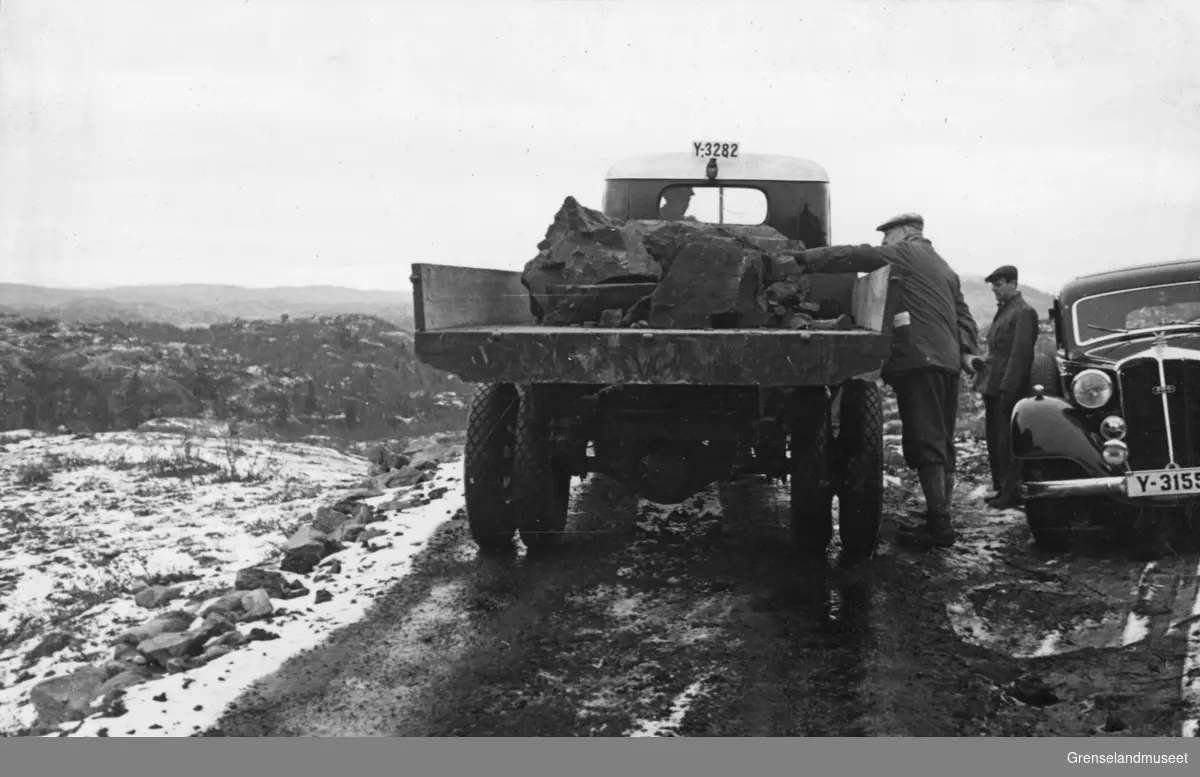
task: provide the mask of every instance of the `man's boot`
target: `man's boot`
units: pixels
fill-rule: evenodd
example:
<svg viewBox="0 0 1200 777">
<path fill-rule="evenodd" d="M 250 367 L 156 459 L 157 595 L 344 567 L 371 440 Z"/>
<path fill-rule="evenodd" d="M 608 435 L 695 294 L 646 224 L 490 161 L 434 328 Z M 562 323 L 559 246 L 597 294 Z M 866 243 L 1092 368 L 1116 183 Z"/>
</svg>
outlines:
<svg viewBox="0 0 1200 777">
<path fill-rule="evenodd" d="M 918 473 L 926 501 L 926 523 L 909 532 L 898 536 L 898 540 L 904 544 L 931 547 L 948 547 L 954 544 L 956 537 L 953 529 L 946 496 L 946 474 L 942 467 L 934 465 L 918 468 Z"/>
<path fill-rule="evenodd" d="M 952 471 L 946 471 L 944 475 L 944 490 L 946 503 L 948 508 L 953 506 L 956 478 L 956 474 Z"/>
</svg>

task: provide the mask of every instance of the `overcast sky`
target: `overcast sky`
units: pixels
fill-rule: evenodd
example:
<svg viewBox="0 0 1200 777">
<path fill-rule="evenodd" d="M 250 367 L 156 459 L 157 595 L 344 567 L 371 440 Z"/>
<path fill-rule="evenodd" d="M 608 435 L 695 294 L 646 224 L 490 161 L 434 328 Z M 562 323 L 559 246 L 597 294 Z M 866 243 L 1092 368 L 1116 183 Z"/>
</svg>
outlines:
<svg viewBox="0 0 1200 777">
<path fill-rule="evenodd" d="M 1137 262 L 1200 255 L 1200 3 L 1194 2 L 701 2 L 400 2 L 385 0 L 0 0 L 0 281 L 67 287 L 186 282 L 232 283 L 250 286 L 324 284 L 407 291 L 411 261 L 522 269 L 566 195 L 599 209 L 606 168 L 622 156 L 689 149 L 693 139 L 728 139 L 751 151 L 797 155 L 820 161 L 831 177 L 834 243 L 879 243 L 873 226 L 897 212 L 915 210 L 926 216 L 926 235 L 960 273 L 981 276 L 1003 262 L 1017 264 L 1028 284 L 1048 289 L 1079 273 Z"/>
</svg>

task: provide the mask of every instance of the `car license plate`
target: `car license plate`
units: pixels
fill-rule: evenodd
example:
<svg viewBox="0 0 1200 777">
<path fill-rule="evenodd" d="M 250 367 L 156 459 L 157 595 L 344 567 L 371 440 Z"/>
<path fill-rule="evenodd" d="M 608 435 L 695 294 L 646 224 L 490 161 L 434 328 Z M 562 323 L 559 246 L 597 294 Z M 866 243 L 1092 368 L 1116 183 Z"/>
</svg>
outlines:
<svg viewBox="0 0 1200 777">
<path fill-rule="evenodd" d="M 1130 497 L 1183 495 L 1200 494 L 1200 468 L 1192 468 L 1137 472 L 1126 475 L 1127 492 Z"/>
<path fill-rule="evenodd" d="M 693 149 L 694 157 L 699 158 L 737 158 L 739 152 L 740 144 L 735 142 L 693 142 Z"/>
</svg>

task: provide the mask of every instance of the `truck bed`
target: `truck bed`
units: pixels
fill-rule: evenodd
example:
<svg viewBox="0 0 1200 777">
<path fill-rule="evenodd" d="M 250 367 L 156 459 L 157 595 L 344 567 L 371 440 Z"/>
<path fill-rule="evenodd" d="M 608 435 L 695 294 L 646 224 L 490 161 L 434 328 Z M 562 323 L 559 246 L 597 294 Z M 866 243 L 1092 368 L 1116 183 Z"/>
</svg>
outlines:
<svg viewBox="0 0 1200 777">
<path fill-rule="evenodd" d="M 517 272 L 420 264 L 412 266 L 416 318 L 415 349 L 419 360 L 468 382 L 693 385 L 816 386 L 839 384 L 850 378 L 876 374 L 891 354 L 889 273 L 887 267 L 846 284 L 844 275 L 836 281 L 849 290 L 855 321 L 868 329 L 844 330 L 718 329 L 713 330 L 547 326 L 535 324 L 529 311 L 528 296 Z"/>
<path fill-rule="evenodd" d="M 868 330 L 800 331 L 753 329 L 689 330 L 592 328 L 523 325 L 489 327 L 458 327 L 415 334 L 416 352 L 421 361 L 470 382 L 629 384 L 797 385 L 836 385 L 847 379 L 877 371 L 891 352 L 891 336 Z"/>
</svg>

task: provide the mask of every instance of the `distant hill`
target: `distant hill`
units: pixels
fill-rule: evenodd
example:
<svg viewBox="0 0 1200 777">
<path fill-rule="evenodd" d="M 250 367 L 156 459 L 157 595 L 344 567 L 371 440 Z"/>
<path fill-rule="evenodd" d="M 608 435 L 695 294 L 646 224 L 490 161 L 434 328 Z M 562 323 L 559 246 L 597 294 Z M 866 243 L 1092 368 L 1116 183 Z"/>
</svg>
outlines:
<svg viewBox="0 0 1200 777">
<path fill-rule="evenodd" d="M 276 320 L 285 314 L 292 318 L 357 314 L 380 318 L 408 331 L 413 327 L 411 294 L 407 292 L 371 291 L 331 286 L 281 287 L 259 289 L 227 285 L 200 284 L 127 286 L 99 289 L 60 289 L 18 284 L 0 284 L 0 311 L 31 317 L 44 316 L 75 323 L 98 323 L 116 318 L 129 321 L 157 322 L 186 327 L 242 320 Z"/>
<path fill-rule="evenodd" d="M 145 321 L 69 323 L 48 318 L 0 317 L 0 430 L 27 428 L 49 431 L 62 424 L 83 420 L 94 431 L 130 429 L 153 418 L 205 416 L 257 424 L 289 437 L 317 434 L 362 439 L 398 434 L 430 424 L 438 430 L 462 425 L 469 386 L 418 361 L 413 351 L 412 334 L 380 318 L 354 314 L 221 323 L 201 328 Z"/>
<path fill-rule="evenodd" d="M 208 325 L 242 320 L 277 320 L 285 314 L 292 318 L 344 315 L 364 315 L 383 319 L 406 331 L 413 330 L 412 300 L 410 292 L 372 291 L 330 286 L 282 287 L 260 289 L 226 285 L 195 284 L 150 286 L 127 286 L 104 289 L 56 289 L 30 285 L 0 284 L 0 312 L 32 317 L 45 316 L 66 322 L 99 323 L 116 319 L 132 321 L 165 323 L 183 327 Z M 964 296 L 982 330 L 990 323 L 997 307 L 989 286 L 981 277 L 962 276 Z M 1025 298 L 1045 320 L 1051 303 L 1050 295 L 1033 287 L 1022 286 Z"/>
</svg>

